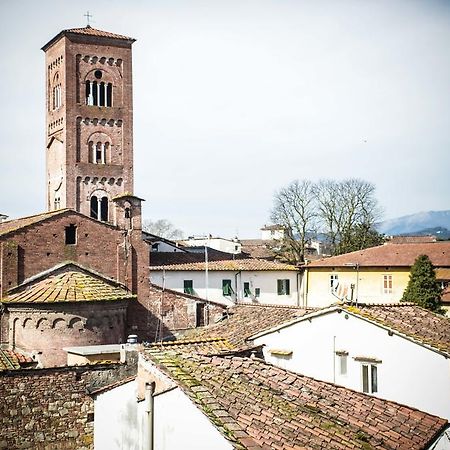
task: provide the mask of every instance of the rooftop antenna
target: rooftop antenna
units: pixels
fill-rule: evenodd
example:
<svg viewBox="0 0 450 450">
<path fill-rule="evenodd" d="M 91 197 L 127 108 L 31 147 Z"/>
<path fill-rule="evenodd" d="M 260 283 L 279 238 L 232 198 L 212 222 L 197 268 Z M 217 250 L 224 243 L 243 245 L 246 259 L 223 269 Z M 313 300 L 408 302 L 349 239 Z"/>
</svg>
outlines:
<svg viewBox="0 0 450 450">
<path fill-rule="evenodd" d="M 90 14 L 88 10 L 86 14 L 84 14 L 84 17 L 86 17 L 87 23 L 87 27 L 90 27 L 90 19 L 94 16 Z"/>
</svg>

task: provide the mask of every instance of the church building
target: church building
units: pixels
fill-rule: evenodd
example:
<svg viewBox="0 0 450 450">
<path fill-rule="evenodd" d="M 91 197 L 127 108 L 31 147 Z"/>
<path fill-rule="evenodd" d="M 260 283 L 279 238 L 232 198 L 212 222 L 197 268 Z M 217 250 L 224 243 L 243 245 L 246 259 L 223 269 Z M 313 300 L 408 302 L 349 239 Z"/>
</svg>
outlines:
<svg viewBox="0 0 450 450">
<path fill-rule="evenodd" d="M 135 40 L 129 37 L 95 29 L 89 26 L 61 31 L 43 47 L 46 61 L 46 193 L 47 213 L 0 222 L 0 348 L 22 349 L 30 353 L 40 353 L 40 361 L 63 365 L 61 347 L 125 342 L 127 334 L 137 334 L 140 340 L 153 341 L 171 335 L 172 331 L 198 325 L 199 320 L 191 320 L 198 310 L 197 303 L 206 304 L 202 299 L 161 291 L 149 284 L 150 246 L 142 237 L 141 199 L 134 195 L 133 169 L 132 45 Z M 215 313 L 221 315 L 224 308 L 212 305 L 208 312 L 216 307 Z"/>
</svg>

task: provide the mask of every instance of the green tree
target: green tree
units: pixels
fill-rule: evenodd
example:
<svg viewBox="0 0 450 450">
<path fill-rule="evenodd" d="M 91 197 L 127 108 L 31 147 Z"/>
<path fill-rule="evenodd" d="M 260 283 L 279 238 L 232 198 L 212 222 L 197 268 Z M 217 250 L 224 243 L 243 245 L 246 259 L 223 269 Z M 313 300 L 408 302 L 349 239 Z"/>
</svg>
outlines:
<svg viewBox="0 0 450 450">
<path fill-rule="evenodd" d="M 419 255 L 415 261 L 411 269 L 409 282 L 403 294 L 402 301 L 416 303 L 420 306 L 438 313 L 443 313 L 440 299 L 442 291 L 436 279 L 435 271 L 431 262 L 427 255 Z"/>
</svg>

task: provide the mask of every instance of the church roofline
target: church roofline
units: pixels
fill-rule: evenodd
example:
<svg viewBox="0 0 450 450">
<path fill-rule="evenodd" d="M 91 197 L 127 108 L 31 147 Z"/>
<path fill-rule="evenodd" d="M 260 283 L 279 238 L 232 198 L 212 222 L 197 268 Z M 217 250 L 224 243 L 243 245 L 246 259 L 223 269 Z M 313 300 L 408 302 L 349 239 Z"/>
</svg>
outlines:
<svg viewBox="0 0 450 450">
<path fill-rule="evenodd" d="M 131 45 L 136 41 L 136 39 L 122 35 L 117 34 L 93 28 L 88 24 L 85 28 L 76 28 L 63 30 L 54 37 L 49 41 L 41 48 L 44 52 L 63 37 L 80 36 L 84 36 L 103 39 L 107 40 L 110 39 L 124 41 Z"/>
<path fill-rule="evenodd" d="M 66 214 L 74 214 L 111 228 L 116 229 L 116 225 L 106 222 L 101 222 L 73 209 L 66 208 L 38 214 L 5 221 L 0 224 L 0 238 L 34 225 L 54 218 L 54 217 Z"/>
</svg>

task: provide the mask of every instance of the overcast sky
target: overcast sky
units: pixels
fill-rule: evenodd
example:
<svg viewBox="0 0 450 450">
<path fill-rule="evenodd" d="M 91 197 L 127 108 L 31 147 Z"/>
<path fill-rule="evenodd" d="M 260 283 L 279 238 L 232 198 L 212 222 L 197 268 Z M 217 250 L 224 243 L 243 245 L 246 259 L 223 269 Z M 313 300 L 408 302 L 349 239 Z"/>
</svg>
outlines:
<svg viewBox="0 0 450 450">
<path fill-rule="evenodd" d="M 133 48 L 135 194 L 145 199 L 143 216 L 150 219 L 167 218 L 188 235 L 209 233 L 226 237 L 260 237 L 259 228 L 269 221 L 273 192 L 297 178 L 358 177 L 374 182 L 385 219 L 420 211 L 450 209 L 450 1 L 422 0 L 313 0 L 147 0 L 138 1 L 0 0 L 0 36 L 1 48 L 0 119 L 1 193 L 0 212 L 13 218 L 45 211 L 45 155 L 44 54 L 39 48 L 63 29 L 86 26 L 84 15 L 88 9 L 93 15 L 93 27 L 137 38 Z"/>
</svg>

